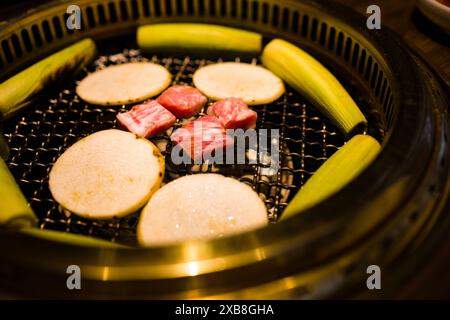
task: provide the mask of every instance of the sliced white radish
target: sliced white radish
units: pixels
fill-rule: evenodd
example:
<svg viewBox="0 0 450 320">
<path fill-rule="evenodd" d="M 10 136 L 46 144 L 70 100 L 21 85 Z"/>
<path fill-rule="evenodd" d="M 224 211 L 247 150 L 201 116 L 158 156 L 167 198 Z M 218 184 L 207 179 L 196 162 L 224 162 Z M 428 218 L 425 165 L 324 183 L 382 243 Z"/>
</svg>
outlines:
<svg viewBox="0 0 450 320">
<path fill-rule="evenodd" d="M 171 75 L 167 69 L 160 65 L 147 62 L 134 62 L 111 66 L 96 72 L 90 74 L 81 81 L 76 89 L 77 94 L 85 101 L 93 104 L 102 105 L 113 105 L 128 104 L 142 101 L 157 95 L 167 88 L 171 82 Z"/>
<path fill-rule="evenodd" d="M 204 94 L 213 100 L 219 100 L 231 97 L 240 98 L 246 103 L 250 105 L 254 105 L 270 103 L 278 99 L 285 92 L 283 81 L 270 71 L 260 66 L 244 63 L 224 62 L 226 63 L 220 63 L 208 65 L 199 69 L 194 73 L 193 80 L 196 87 Z"/>
<path fill-rule="evenodd" d="M 263 202 L 249 186 L 234 179 L 217 174 L 196 174 L 177 179 L 164 186 L 156 192 L 142 211 L 137 231 L 139 243 L 143 246 L 163 245 L 177 243 L 188 240 L 217 238 L 229 235 L 252 230 L 266 225 L 268 221 L 266 208 Z"/>
<path fill-rule="evenodd" d="M 49 175 L 49 187 L 54 198 L 62 207 L 73 213 L 86 218 L 105 219 L 123 216 L 137 211 L 147 203 L 151 196 L 160 186 L 164 172 L 164 159 L 157 147 L 146 139 L 138 138 L 132 133 L 114 129 L 109 129 L 95 133 L 77 142 L 64 152 L 55 163 Z"/>
</svg>

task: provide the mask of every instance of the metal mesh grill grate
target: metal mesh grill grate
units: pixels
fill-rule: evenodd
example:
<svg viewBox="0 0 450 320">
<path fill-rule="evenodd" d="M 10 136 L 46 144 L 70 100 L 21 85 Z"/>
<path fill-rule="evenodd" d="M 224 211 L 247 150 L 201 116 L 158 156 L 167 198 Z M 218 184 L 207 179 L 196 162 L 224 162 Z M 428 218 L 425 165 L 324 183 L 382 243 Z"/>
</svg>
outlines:
<svg viewBox="0 0 450 320">
<path fill-rule="evenodd" d="M 199 66 L 219 61 L 206 60 L 189 57 L 143 57 L 138 50 L 124 50 L 122 53 L 100 57 L 77 77 L 77 81 L 67 84 L 61 91 L 51 93 L 50 98 L 41 99 L 26 111 L 4 123 L 3 131 L 9 143 L 11 153 L 8 163 L 9 167 L 38 217 L 40 228 L 78 233 L 129 244 L 135 243 L 135 232 L 139 213 L 124 218 L 106 221 L 87 220 L 73 215 L 65 214 L 51 196 L 48 186 L 48 174 L 54 162 L 67 148 L 81 138 L 97 131 L 117 127 L 115 116 L 122 109 L 129 109 L 128 106 L 101 107 L 87 104 L 79 99 L 75 93 L 76 83 L 90 72 L 108 65 L 134 61 L 150 60 L 166 66 L 174 76 L 174 83 L 192 84 L 192 75 Z M 281 169 L 274 176 L 265 176 L 264 164 L 253 165 L 191 166 L 175 166 L 170 163 L 170 157 L 166 157 L 166 166 L 165 183 L 183 175 L 201 172 L 217 172 L 234 177 L 250 185 L 260 194 L 268 209 L 270 221 L 274 222 L 289 200 L 322 163 L 336 151 L 344 142 L 343 136 L 295 92 L 288 87 L 285 95 L 273 104 L 253 107 L 258 114 L 257 128 L 280 129 L 280 157 Z M 170 154 L 171 146 L 169 135 L 165 134 L 150 139 L 162 150 L 164 155 Z M 244 62 L 259 63 L 256 59 Z M 182 126 L 178 121 L 176 127 Z M 198 115 L 203 115 L 205 110 Z"/>
</svg>

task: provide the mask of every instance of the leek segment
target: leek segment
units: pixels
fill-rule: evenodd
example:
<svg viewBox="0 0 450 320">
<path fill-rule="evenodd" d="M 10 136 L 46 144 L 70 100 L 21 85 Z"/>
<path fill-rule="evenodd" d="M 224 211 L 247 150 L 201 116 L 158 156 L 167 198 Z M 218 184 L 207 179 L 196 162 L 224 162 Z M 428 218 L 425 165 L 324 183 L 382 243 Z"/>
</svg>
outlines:
<svg viewBox="0 0 450 320">
<path fill-rule="evenodd" d="M 13 176 L 4 161 L 0 157 L 0 226 L 13 227 L 17 227 L 34 226 L 36 222 L 35 214 L 29 206 L 27 201 L 18 186 Z"/>
<path fill-rule="evenodd" d="M 45 88 L 50 87 L 58 82 L 63 78 L 72 75 L 88 64 L 96 56 L 96 44 L 90 39 L 84 39 L 38 62 L 0 84 L 0 113 L 6 118 L 30 103 Z"/>
<path fill-rule="evenodd" d="M 367 135 L 356 135 L 351 139 L 325 162 L 297 193 L 286 208 L 283 213 L 280 220 L 288 218 L 302 212 L 311 207 L 324 200 L 338 191 L 360 174 L 375 158 L 381 149 L 380 144 L 373 138 Z"/>
<path fill-rule="evenodd" d="M 357 126 L 367 123 L 366 119 L 354 101 L 337 79 L 319 62 L 314 58 L 304 51 L 288 42 L 278 39 L 274 39 L 264 48 L 262 56 L 262 61 L 265 66 L 303 95 L 312 103 L 342 131 L 345 135 L 349 135 Z"/>
<path fill-rule="evenodd" d="M 145 51 L 150 52 L 170 50 L 175 51 L 180 51 L 225 52 L 236 52 L 254 54 L 260 53 L 262 48 L 262 36 L 258 33 L 221 26 L 206 24 L 184 23 L 168 23 L 164 24 L 147 25 L 139 27 L 137 31 L 137 42 L 139 47 Z"/>
</svg>

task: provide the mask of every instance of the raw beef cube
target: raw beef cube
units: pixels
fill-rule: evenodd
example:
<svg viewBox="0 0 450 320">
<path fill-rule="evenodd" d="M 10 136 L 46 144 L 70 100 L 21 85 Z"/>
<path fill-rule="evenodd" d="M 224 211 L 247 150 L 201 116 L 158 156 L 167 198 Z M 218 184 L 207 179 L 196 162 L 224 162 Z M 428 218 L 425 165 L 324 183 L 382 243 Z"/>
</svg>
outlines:
<svg viewBox="0 0 450 320">
<path fill-rule="evenodd" d="M 257 117 L 257 113 L 249 108 L 247 104 L 243 100 L 239 98 L 227 98 L 216 102 L 209 107 L 207 111 L 207 114 L 218 118 L 226 129 L 235 129 L 240 128 L 244 129 L 255 128 L 256 124 Z"/>
<path fill-rule="evenodd" d="M 158 134 L 173 126 L 176 120 L 175 116 L 169 111 L 162 106 L 155 100 L 150 100 L 135 106 L 130 111 L 123 113 L 119 113 L 117 116 L 118 121 L 131 132 L 141 137 L 147 138 Z"/>
<path fill-rule="evenodd" d="M 179 145 L 189 156 L 192 159 L 197 162 L 205 158 L 206 155 L 213 155 L 216 150 L 228 148 L 234 144 L 233 138 L 227 135 L 225 129 L 217 118 L 210 116 L 205 116 L 188 123 L 174 132 L 171 137 L 172 142 Z"/>
<path fill-rule="evenodd" d="M 157 101 L 163 106 L 171 112 L 178 118 L 189 118 L 198 114 L 207 101 L 207 98 L 201 94 L 201 92 L 195 88 L 188 86 L 181 85 L 177 85 L 170 88 L 165 91 L 158 97 Z"/>
</svg>

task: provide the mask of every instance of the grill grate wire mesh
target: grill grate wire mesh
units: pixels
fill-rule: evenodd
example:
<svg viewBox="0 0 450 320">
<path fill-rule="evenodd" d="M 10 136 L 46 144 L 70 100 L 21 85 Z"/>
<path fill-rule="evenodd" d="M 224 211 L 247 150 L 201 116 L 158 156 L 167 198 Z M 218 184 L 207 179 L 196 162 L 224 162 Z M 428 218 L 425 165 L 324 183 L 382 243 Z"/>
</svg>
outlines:
<svg viewBox="0 0 450 320">
<path fill-rule="evenodd" d="M 118 112 L 128 110 L 131 106 L 96 106 L 85 103 L 75 93 L 76 83 L 89 73 L 109 65 L 124 63 L 131 61 L 150 61 L 164 65 L 173 75 L 173 83 L 192 85 L 192 76 L 196 69 L 206 64 L 221 61 L 221 59 L 210 60 L 186 56 L 144 57 L 139 50 L 126 49 L 121 53 L 101 56 L 88 67 L 81 72 L 74 81 L 69 82 L 60 90 L 40 99 L 26 110 L 3 124 L 3 132 L 9 144 L 11 152 L 7 163 L 38 218 L 38 228 L 49 229 L 88 235 L 112 241 L 129 244 L 136 244 L 136 229 L 139 213 L 124 218 L 109 220 L 89 220 L 66 213 L 53 199 L 48 187 L 48 175 L 54 162 L 66 149 L 81 138 L 100 130 L 118 128 L 115 117 Z M 345 141 L 342 135 L 295 91 L 288 87 L 286 93 L 277 101 L 271 104 L 252 107 L 258 114 L 257 129 L 280 129 L 280 170 L 274 175 L 267 177 L 264 164 L 249 165 L 193 166 L 174 166 L 170 161 L 170 132 L 149 139 L 158 146 L 166 157 L 165 183 L 183 175 L 201 172 L 217 172 L 234 177 L 251 186 L 263 199 L 268 210 L 270 222 L 274 222 L 292 197 L 322 163 L 334 153 Z M 235 61 L 258 63 L 257 59 L 243 60 L 236 57 Z M 174 128 L 182 126 L 178 120 Z M 205 110 L 198 115 L 203 115 Z"/>
</svg>

